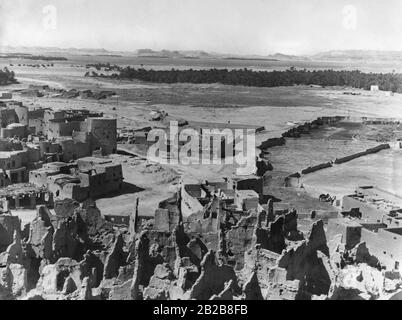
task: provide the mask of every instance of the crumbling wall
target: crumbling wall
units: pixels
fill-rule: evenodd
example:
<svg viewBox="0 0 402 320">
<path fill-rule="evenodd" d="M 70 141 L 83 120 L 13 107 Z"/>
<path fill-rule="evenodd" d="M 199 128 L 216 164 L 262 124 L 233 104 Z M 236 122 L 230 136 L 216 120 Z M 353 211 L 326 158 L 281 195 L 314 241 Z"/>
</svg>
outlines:
<svg viewBox="0 0 402 320">
<path fill-rule="evenodd" d="M 39 281 L 36 289 L 44 294 L 55 294 L 62 291 L 65 286 L 65 282 L 73 280 L 74 284 L 77 289 L 81 287 L 83 278 L 81 273 L 80 266 L 76 261 L 69 258 L 60 258 L 55 264 L 51 264 L 47 265 L 42 269 Z"/>
<path fill-rule="evenodd" d="M 324 255 L 329 256 L 329 249 L 327 245 L 323 222 L 321 220 L 313 224 L 313 225 L 307 239 L 301 242 L 295 247 L 286 250 L 279 259 L 278 263 L 278 267 L 285 269 L 287 279 L 291 281 L 296 280 L 300 280 L 300 287 L 304 296 L 307 297 L 311 297 L 311 295 L 324 295 L 328 294 L 331 284 L 331 279 L 325 266 L 319 256 L 319 252 L 323 253 Z"/>
<path fill-rule="evenodd" d="M 265 299 L 268 300 L 297 300 L 302 298 L 300 284 L 300 280 L 288 280 L 287 276 L 287 272 L 284 268 L 275 267 L 270 269 L 268 273 L 268 284 Z"/>
<path fill-rule="evenodd" d="M 40 206 L 37 210 L 37 215 L 35 219 L 30 223 L 30 230 L 28 242 L 36 256 L 37 257 L 43 257 L 44 247 L 46 247 L 48 243 L 46 235 L 53 232 L 53 226 L 50 211 L 44 206 Z"/>
<path fill-rule="evenodd" d="M 68 218 L 64 218 L 58 221 L 53 237 L 53 242 L 52 247 L 55 257 L 70 257 L 76 259 L 83 256 L 83 255 L 87 250 L 88 241 L 86 229 L 85 224 L 81 217 L 76 211 L 73 216 Z"/>
<path fill-rule="evenodd" d="M 267 217 L 265 227 L 261 225 L 261 222 L 258 223 L 254 231 L 254 243 L 260 245 L 261 248 L 269 250 L 276 253 L 280 253 L 286 248 L 285 235 L 285 216 L 277 216 L 273 222 L 269 221 L 269 217 Z"/>
<path fill-rule="evenodd" d="M 190 299 L 204 300 L 208 299 L 215 294 L 219 294 L 225 287 L 225 283 L 226 283 L 232 280 L 237 286 L 237 278 L 233 268 L 227 265 L 221 265 L 217 263 L 214 251 L 210 251 L 205 255 L 201 265 L 201 273 L 199 277 L 196 282 L 191 289 L 189 295 Z"/>
<path fill-rule="evenodd" d="M 55 213 L 57 217 L 64 218 L 71 217 L 76 209 L 80 206 L 78 202 L 77 202 L 72 199 L 64 199 L 60 200 L 56 200 L 54 206 Z"/>
<path fill-rule="evenodd" d="M 22 265 L 18 264 L 8 264 L 8 265 L 0 269 L 0 274 L 1 278 L 0 283 L 0 299 L 5 300 L 13 300 L 17 297 L 25 295 L 27 291 L 27 271 Z"/>
<path fill-rule="evenodd" d="M 262 290 L 266 290 L 270 285 L 270 279 L 268 278 L 269 270 L 277 266 L 277 262 L 280 256 L 280 255 L 274 252 L 265 249 L 261 249 L 261 246 L 257 245 L 251 249 L 244 252 L 244 267 L 241 273 L 246 277 L 252 275 L 256 271 L 259 284 Z"/>
<path fill-rule="evenodd" d="M 154 274 L 151 278 L 148 286 L 144 290 L 144 300 L 168 300 L 170 297 L 169 291 L 170 291 L 172 285 L 172 281 L 174 278 L 173 272 L 170 268 L 168 264 L 160 264 L 162 265 L 157 265 L 155 269 Z"/>
<path fill-rule="evenodd" d="M 14 233 L 16 232 L 20 232 L 21 228 L 20 221 L 17 216 L 13 216 L 9 214 L 1 214 L 0 217 L 0 252 L 4 252 L 11 243 L 12 245 L 13 241 Z"/>
<path fill-rule="evenodd" d="M 118 234 L 110 252 L 106 258 L 104 268 L 104 272 L 103 279 L 110 279 L 118 276 L 119 272 L 119 268 L 125 264 L 127 256 L 123 250 L 124 240 L 122 234 Z"/>
<path fill-rule="evenodd" d="M 245 300 L 254 300 L 252 301 L 264 300 L 261 289 L 259 283 L 257 273 L 255 270 L 244 285 L 242 289 L 245 296 Z"/>
<path fill-rule="evenodd" d="M 130 290 L 132 299 L 136 300 L 140 300 L 142 297 L 141 287 L 147 287 L 154 272 L 156 265 L 152 261 L 149 255 L 149 249 L 150 241 L 148 237 L 147 232 L 142 232 L 139 236 L 137 240 L 132 244 L 131 252 L 128 258 L 128 261 L 134 261 L 134 272 Z"/>
<path fill-rule="evenodd" d="M 254 229 L 256 225 L 257 221 L 256 216 L 251 216 L 247 217 L 243 217 L 238 223 L 238 224 L 231 229 L 226 233 L 227 254 L 233 262 L 236 270 L 242 269 L 244 264 L 244 252 L 252 246 L 253 242 Z"/>
</svg>

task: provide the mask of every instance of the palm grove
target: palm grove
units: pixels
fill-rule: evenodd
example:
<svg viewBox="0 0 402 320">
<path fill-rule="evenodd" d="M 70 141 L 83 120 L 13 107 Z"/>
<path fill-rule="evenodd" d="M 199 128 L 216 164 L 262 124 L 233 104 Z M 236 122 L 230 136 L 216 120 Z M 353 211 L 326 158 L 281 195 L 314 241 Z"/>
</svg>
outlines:
<svg viewBox="0 0 402 320">
<path fill-rule="evenodd" d="M 15 74 L 14 72 L 9 70 L 8 68 L 4 68 L 3 70 L 0 70 L 0 85 L 7 85 L 11 84 L 16 83 Z"/>
<path fill-rule="evenodd" d="M 195 70 L 194 69 L 182 70 L 173 69 L 169 70 L 156 70 L 140 68 L 125 67 L 125 68 L 114 66 L 108 70 L 119 70 L 118 73 L 114 73 L 110 75 L 94 72 L 87 72 L 86 76 L 97 77 L 104 77 L 123 80 L 137 80 L 158 83 L 192 83 L 196 84 L 215 83 L 219 83 L 229 85 L 237 85 L 257 87 L 271 87 L 301 85 L 338 86 L 346 86 L 369 90 L 371 85 L 379 85 L 381 90 L 402 93 L 402 74 L 390 73 L 364 73 L 358 70 L 350 71 L 320 70 L 298 70 L 293 67 L 285 71 L 255 71 L 248 69 L 233 69 L 235 70 L 221 69 Z"/>
</svg>

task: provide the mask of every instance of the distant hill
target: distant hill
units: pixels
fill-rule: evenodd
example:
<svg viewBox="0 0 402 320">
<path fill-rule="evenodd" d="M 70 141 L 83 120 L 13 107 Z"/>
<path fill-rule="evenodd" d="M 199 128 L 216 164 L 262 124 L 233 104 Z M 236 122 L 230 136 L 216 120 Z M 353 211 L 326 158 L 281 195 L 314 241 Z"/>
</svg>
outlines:
<svg viewBox="0 0 402 320">
<path fill-rule="evenodd" d="M 64 61 L 68 60 L 67 58 L 60 56 L 35 55 L 24 53 L 0 53 L 0 59 L 22 59 L 33 60 L 52 61 Z"/>
<path fill-rule="evenodd" d="M 303 56 L 289 55 L 278 53 L 271 55 L 264 56 L 262 55 L 248 55 L 234 54 L 214 53 L 210 53 L 203 51 L 198 50 L 188 51 L 171 51 L 167 50 L 155 51 L 151 49 L 138 49 L 137 52 L 137 56 L 142 57 L 167 58 L 186 58 L 209 59 L 214 59 L 237 60 L 251 60 L 274 61 L 300 61 L 309 60 L 309 58 Z"/>
<path fill-rule="evenodd" d="M 4 54 L 15 54 L 24 55 L 22 54 L 31 55 L 47 55 L 62 56 L 67 54 L 76 55 L 105 55 L 109 53 L 111 54 L 114 53 L 104 49 L 77 48 L 69 48 L 47 47 L 22 47 L 2 46 L 0 48 L 0 52 Z"/>
<path fill-rule="evenodd" d="M 307 57 L 303 56 L 292 55 L 288 55 L 280 53 L 276 53 L 274 54 L 269 56 L 269 57 L 274 59 L 286 61 L 290 61 L 295 60 L 293 61 L 298 61 L 311 60 Z"/>
<path fill-rule="evenodd" d="M 402 51 L 386 51 L 364 50 L 337 50 L 333 51 L 329 51 L 320 53 L 310 56 L 310 58 L 314 60 L 335 61 L 348 61 L 346 60 L 355 61 L 365 61 L 369 60 L 374 61 L 389 61 L 402 60 Z"/>
<path fill-rule="evenodd" d="M 136 51 L 136 56 L 141 57 L 162 58 L 196 58 L 207 57 L 211 56 L 207 53 L 202 51 L 175 51 L 163 50 L 157 51 L 150 49 L 140 49 Z"/>
<path fill-rule="evenodd" d="M 247 55 L 223 53 L 207 52 L 203 50 L 155 50 L 146 48 L 133 51 L 112 51 L 101 48 L 100 49 L 82 48 L 69 48 L 47 47 L 15 47 L 8 46 L 4 47 L 0 47 L 0 51 L 4 54 L 15 54 L 17 53 L 21 55 L 25 54 L 36 55 L 42 55 L 61 56 L 69 54 L 71 55 L 75 55 L 111 57 L 118 57 L 122 56 L 131 57 L 164 58 L 179 59 L 212 59 L 245 60 L 255 60 L 276 61 L 281 60 L 285 61 L 292 60 L 309 60 L 306 57 L 287 55 L 279 53 L 272 55 Z"/>
<path fill-rule="evenodd" d="M 209 59 L 242 60 L 288 61 L 402 61 L 402 51 L 386 51 L 364 50 L 337 50 L 322 52 L 311 55 L 291 55 L 280 53 L 261 55 L 249 55 L 208 52 L 201 50 L 165 50 L 141 49 L 133 51 L 113 51 L 102 48 L 97 49 L 89 48 L 69 48 L 47 47 L 20 47 L 2 46 L 0 50 L 3 55 L 8 54 L 17 54 L 21 55 L 28 54 L 38 56 L 62 57 L 68 55 L 102 56 L 103 57 L 140 57 L 159 58 L 182 59 Z"/>
</svg>

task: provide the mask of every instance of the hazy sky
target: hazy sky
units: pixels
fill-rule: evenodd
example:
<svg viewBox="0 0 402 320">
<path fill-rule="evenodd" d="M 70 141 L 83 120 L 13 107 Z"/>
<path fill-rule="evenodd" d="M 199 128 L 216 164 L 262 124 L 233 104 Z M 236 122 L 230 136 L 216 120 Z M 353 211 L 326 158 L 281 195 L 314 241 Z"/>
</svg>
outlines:
<svg viewBox="0 0 402 320">
<path fill-rule="evenodd" d="M 402 1 L 398 0 L 203 0 L 0 0 L 0 44 L 14 46 L 47 46 L 93 48 L 104 48 L 112 50 L 135 50 L 141 48 L 184 50 L 198 49 L 222 53 L 265 54 L 280 52 L 291 54 L 305 54 L 328 50 L 349 49 L 402 50 Z"/>
</svg>

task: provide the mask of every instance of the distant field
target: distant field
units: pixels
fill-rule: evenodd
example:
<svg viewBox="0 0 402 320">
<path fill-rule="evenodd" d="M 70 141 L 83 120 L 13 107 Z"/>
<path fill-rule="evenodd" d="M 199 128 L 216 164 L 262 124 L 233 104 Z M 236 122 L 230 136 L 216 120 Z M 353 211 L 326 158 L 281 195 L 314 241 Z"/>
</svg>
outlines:
<svg viewBox="0 0 402 320">
<path fill-rule="evenodd" d="M 309 121 L 320 116 L 344 115 L 398 117 L 402 117 L 402 94 L 387 98 L 384 94 L 346 88 L 323 88 L 302 86 L 267 88 L 258 88 L 212 84 L 207 85 L 185 84 L 153 84 L 134 81 L 120 81 L 83 77 L 87 70 L 84 66 L 88 63 L 101 62 L 129 62 L 123 57 L 103 57 L 71 56 L 69 61 L 55 63 L 54 67 L 46 68 L 13 67 L 21 84 L 8 87 L 12 89 L 26 88 L 30 84 L 47 84 L 52 87 L 69 89 L 112 90 L 117 92 L 118 96 L 104 101 L 93 101 L 74 99 L 70 100 L 47 98 L 26 99 L 27 102 L 41 105 L 67 107 L 82 107 L 103 111 L 118 118 L 120 126 L 148 124 L 149 112 L 155 109 L 163 109 L 173 117 L 197 121 L 224 122 L 229 121 L 233 123 L 250 124 L 266 127 L 267 132 L 258 136 L 257 140 L 279 135 L 286 130 L 289 122 Z M 167 68 L 169 63 L 178 63 L 176 59 L 164 59 L 142 58 L 134 63 L 148 62 L 161 63 Z M 204 61 L 203 65 L 209 68 L 213 67 L 213 63 L 234 63 L 225 61 Z M 194 59 L 185 59 L 188 67 L 201 61 Z M 260 65 L 267 66 L 278 66 L 277 62 L 264 62 Z M 244 67 L 244 61 L 235 61 L 234 67 Z M 356 96 L 343 94 L 350 91 L 357 92 Z"/>
<path fill-rule="evenodd" d="M 83 77 L 87 70 L 84 66 L 88 63 L 105 62 L 127 64 L 138 66 L 142 64 L 152 68 L 191 67 L 209 68 L 214 67 L 241 67 L 271 69 L 287 68 L 291 66 L 318 68 L 341 68 L 357 69 L 356 65 L 350 66 L 336 64 L 332 65 L 306 62 L 290 63 L 263 61 L 203 61 L 195 59 L 178 60 L 145 58 L 139 59 L 129 59 L 122 57 L 93 57 L 71 56 L 68 61 L 54 63 L 54 67 L 45 68 L 13 67 L 20 84 L 5 87 L 4 91 L 24 89 L 31 84 L 38 84 L 67 89 L 114 90 L 119 96 L 100 101 L 77 99 L 63 99 L 49 96 L 42 98 L 31 98 L 23 97 L 15 90 L 15 98 L 20 100 L 30 107 L 49 107 L 58 109 L 81 108 L 103 112 L 108 116 L 117 118 L 119 127 L 129 127 L 134 128 L 149 125 L 163 125 L 159 123 L 150 121 L 150 110 L 165 110 L 171 118 L 212 123 L 229 121 L 234 124 L 249 124 L 255 126 L 264 126 L 267 130 L 255 136 L 257 145 L 268 138 L 278 137 L 295 122 L 307 122 L 322 116 L 346 115 L 388 117 L 402 117 L 402 95 L 387 97 L 381 92 L 375 93 L 347 88 L 324 88 L 301 86 L 293 87 L 255 88 L 214 84 L 208 85 L 182 84 L 153 84 L 130 81 L 116 81 Z M 361 133 L 361 128 L 352 126 L 345 130 L 341 128 L 325 132 L 319 137 L 312 136 L 304 139 L 290 140 L 284 149 L 271 149 L 274 166 L 278 171 L 293 172 L 310 165 L 331 160 L 336 157 L 362 150 L 377 143 L 372 141 L 363 143 L 351 140 L 357 133 Z M 400 157 L 399 153 L 384 152 L 353 161 L 348 164 L 307 176 L 305 181 L 306 189 L 313 194 L 318 191 L 335 192 L 350 192 L 357 184 L 373 182 L 389 190 L 390 180 L 398 162 L 392 162 L 391 154 L 396 158 Z M 161 183 L 156 189 L 153 182 L 154 176 L 138 172 L 137 167 L 124 164 L 126 181 L 147 190 L 140 193 L 142 211 L 149 215 L 153 213 L 155 203 L 162 200 L 170 193 L 169 185 Z M 199 166 L 172 168 L 191 183 L 207 179 L 218 179 L 232 174 L 232 168 Z M 122 205 L 125 212 L 130 212 L 137 193 L 101 201 L 101 207 L 107 211 Z M 376 133 L 366 130 L 363 136 L 375 138 Z M 0 60 L 0 67 L 7 66 L 11 61 Z M 347 95 L 343 93 L 353 91 L 360 95 Z M 379 72 L 374 65 L 370 65 L 374 72 Z M 323 141 L 331 138 L 331 142 Z M 19 63 L 13 59 L 13 64 Z"/>
<path fill-rule="evenodd" d="M 91 63 L 107 63 L 125 66 L 139 67 L 159 69 L 186 69 L 190 68 L 197 69 L 222 68 L 233 69 L 239 69 L 246 68 L 256 70 L 285 70 L 291 67 L 313 70 L 331 69 L 338 70 L 360 70 L 363 72 L 375 72 L 384 73 L 393 72 L 402 73 L 402 61 L 399 60 L 395 61 L 390 60 L 386 61 L 332 61 L 297 61 L 293 60 L 289 61 L 280 61 L 248 59 L 197 59 L 146 57 L 140 57 L 97 55 L 62 55 L 69 60 L 60 63 L 67 65 L 73 64 L 80 65 L 85 65 Z M 0 60 L 0 64 L 32 63 L 32 60 L 7 58 L 2 57 Z"/>
</svg>

